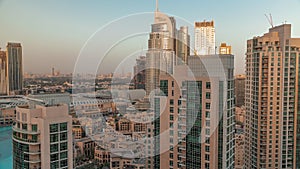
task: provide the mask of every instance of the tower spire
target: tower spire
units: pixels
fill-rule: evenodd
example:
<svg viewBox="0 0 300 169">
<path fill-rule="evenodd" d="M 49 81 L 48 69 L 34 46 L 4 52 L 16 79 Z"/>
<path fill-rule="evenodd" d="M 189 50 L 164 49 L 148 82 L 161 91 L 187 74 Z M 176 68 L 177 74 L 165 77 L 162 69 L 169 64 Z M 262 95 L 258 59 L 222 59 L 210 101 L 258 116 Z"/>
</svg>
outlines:
<svg viewBox="0 0 300 169">
<path fill-rule="evenodd" d="M 156 0 L 156 11 L 157 13 L 159 9 L 158 6 L 158 0 Z"/>
</svg>

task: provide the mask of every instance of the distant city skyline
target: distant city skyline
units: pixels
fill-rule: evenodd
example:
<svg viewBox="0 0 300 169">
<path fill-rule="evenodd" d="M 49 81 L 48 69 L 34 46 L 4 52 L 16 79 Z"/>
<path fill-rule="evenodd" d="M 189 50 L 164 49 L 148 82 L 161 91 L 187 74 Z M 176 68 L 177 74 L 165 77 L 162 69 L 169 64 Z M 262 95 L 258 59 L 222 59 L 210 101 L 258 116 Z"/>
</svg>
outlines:
<svg viewBox="0 0 300 169">
<path fill-rule="evenodd" d="M 119 0 L 105 1 L 89 3 L 77 1 L 55 1 L 47 2 L 25 1 L 5 1 L 0 1 L 0 18 L 1 22 L 0 41 L 0 47 L 5 50 L 7 42 L 21 42 L 23 47 L 24 72 L 35 73 L 50 73 L 53 66 L 62 73 L 69 73 L 73 72 L 75 63 L 81 49 L 92 34 L 100 28 L 111 21 L 127 15 L 143 12 L 153 12 L 155 9 L 155 1 L 144 0 L 144 1 L 133 0 L 126 2 Z M 300 4 L 300 0 L 282 1 L 273 1 L 269 0 L 259 1 L 195 1 L 176 1 L 174 6 L 174 1 L 161 1 L 159 3 L 159 10 L 171 16 L 178 16 L 187 20 L 191 23 L 197 21 L 210 20 L 214 20 L 216 31 L 216 46 L 219 46 L 223 41 L 232 47 L 232 52 L 235 56 L 235 74 L 240 74 L 244 72 L 246 45 L 245 41 L 255 35 L 261 35 L 262 30 L 268 30 L 270 25 L 264 15 L 270 13 L 273 15 L 274 25 L 279 25 L 286 21 L 292 24 L 294 28 L 300 28 L 300 23 L 297 17 Z M 142 48 L 147 49 L 147 40 L 142 44 L 138 43 L 136 48 Z M 293 29 L 291 34 L 295 37 L 300 36 L 300 30 Z M 104 67 L 105 73 L 112 72 L 109 67 Z M 110 62 L 114 62 L 113 58 Z M 182 26 L 177 24 L 177 27 Z"/>
</svg>

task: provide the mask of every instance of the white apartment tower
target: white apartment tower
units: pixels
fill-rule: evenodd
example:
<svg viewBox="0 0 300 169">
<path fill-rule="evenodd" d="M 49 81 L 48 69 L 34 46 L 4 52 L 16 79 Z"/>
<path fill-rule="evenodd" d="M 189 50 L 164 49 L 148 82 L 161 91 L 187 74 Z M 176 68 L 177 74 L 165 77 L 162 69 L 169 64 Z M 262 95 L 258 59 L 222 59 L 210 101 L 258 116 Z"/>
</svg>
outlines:
<svg viewBox="0 0 300 169">
<path fill-rule="evenodd" d="M 214 21 L 209 21 L 211 22 L 202 21 L 204 22 L 195 22 L 195 28 L 194 26 L 195 34 L 195 48 L 194 48 L 196 56 L 197 55 L 214 55 L 216 46 L 215 43 L 215 34 Z"/>
</svg>

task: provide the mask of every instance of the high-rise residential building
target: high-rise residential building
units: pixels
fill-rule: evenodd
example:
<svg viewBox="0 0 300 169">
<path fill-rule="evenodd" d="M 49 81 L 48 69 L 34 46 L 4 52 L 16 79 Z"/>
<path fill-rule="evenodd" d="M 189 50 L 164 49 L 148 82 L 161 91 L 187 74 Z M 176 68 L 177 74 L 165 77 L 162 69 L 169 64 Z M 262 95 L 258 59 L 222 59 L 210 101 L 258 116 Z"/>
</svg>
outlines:
<svg viewBox="0 0 300 169">
<path fill-rule="evenodd" d="M 204 21 L 202 22 L 195 22 L 194 30 L 195 32 L 195 46 L 194 51 L 195 49 L 195 54 L 200 55 L 214 55 L 215 53 L 216 48 L 215 39 L 215 32 L 214 21 L 206 22 L 208 21 Z"/>
<path fill-rule="evenodd" d="M 62 168 L 69 169 L 73 169 L 73 155 L 72 132 L 72 117 L 68 113 L 68 105 L 51 105 L 46 106 L 42 105 L 35 105 L 34 107 L 26 106 L 21 106 L 16 108 L 16 121 L 13 127 L 13 165 L 15 169 L 31 169 L 35 168 L 50 169 Z"/>
<path fill-rule="evenodd" d="M 284 24 L 269 29 L 269 32 L 261 36 L 255 37 L 247 41 L 246 66 L 246 93 L 245 97 L 246 117 L 245 148 L 245 168 L 249 169 L 251 168 L 266 169 L 281 168 L 285 169 L 300 168 L 300 139 L 299 135 L 300 127 L 299 87 L 300 49 L 300 38 L 291 38 L 291 24 Z"/>
<path fill-rule="evenodd" d="M 245 105 L 245 84 L 246 76 L 242 74 L 240 75 L 236 75 L 235 78 L 235 92 L 236 104 L 234 104 L 238 107 L 242 107 L 241 106 Z"/>
<path fill-rule="evenodd" d="M 172 74 L 174 70 L 174 66 L 177 65 L 177 57 L 184 61 L 186 61 L 187 56 L 189 52 L 189 38 L 188 31 L 187 27 L 183 27 L 178 31 L 176 28 L 176 22 L 174 18 L 170 17 L 159 11 L 157 6 L 155 13 L 154 25 L 152 23 L 152 28 L 148 42 L 148 51 L 146 55 L 146 90 L 147 96 L 156 89 L 158 88 L 159 82 L 159 76 L 160 72 L 167 72 Z"/>
<path fill-rule="evenodd" d="M 0 49 L 0 95 L 4 95 L 7 94 L 7 61 L 6 52 L 1 50 L 1 47 Z"/>
<path fill-rule="evenodd" d="M 231 47 L 232 46 L 227 46 L 227 44 L 225 43 L 221 43 L 220 47 L 219 48 L 219 54 L 232 54 Z"/>
<path fill-rule="evenodd" d="M 146 61 L 147 65 L 146 70 L 146 92 L 148 96 L 154 90 L 158 87 L 159 78 L 158 80 L 160 71 L 164 71 L 172 73 L 175 62 L 175 51 L 176 43 L 175 39 L 176 33 L 176 26 L 175 19 L 166 15 L 162 13 L 157 10 L 155 14 L 154 24 L 152 24 L 152 28 L 148 42 L 148 51 L 146 55 Z"/>
<path fill-rule="evenodd" d="M 140 56 L 140 57 L 136 59 L 136 65 L 134 67 L 134 75 L 133 80 L 134 88 L 137 89 L 145 89 L 146 73 L 146 57 L 144 56 Z"/>
<path fill-rule="evenodd" d="M 6 93 L 10 94 L 14 94 L 17 92 L 22 90 L 23 88 L 23 70 L 22 51 L 22 47 L 20 43 L 13 43 L 9 42 L 7 45 L 7 66 L 8 82 L 8 86 L 7 88 L 8 92 Z"/>
<path fill-rule="evenodd" d="M 183 26 L 177 31 L 176 44 L 176 53 L 178 60 L 177 58 L 177 63 L 180 64 L 184 63 L 187 64 L 187 60 L 189 55 L 190 55 L 190 36 L 188 32 L 188 28 L 187 26 Z"/>
<path fill-rule="evenodd" d="M 179 65 L 175 66 L 174 74 L 160 73 L 159 84 L 161 93 L 154 97 L 154 107 L 155 117 L 154 125 L 155 147 L 154 168 L 160 169 L 167 168 L 181 169 L 190 168 L 234 168 L 234 129 L 235 123 L 234 100 L 234 79 L 233 75 L 234 63 L 234 59 L 233 55 L 205 55 L 201 56 L 189 56 L 188 61 L 188 65 Z"/>
</svg>

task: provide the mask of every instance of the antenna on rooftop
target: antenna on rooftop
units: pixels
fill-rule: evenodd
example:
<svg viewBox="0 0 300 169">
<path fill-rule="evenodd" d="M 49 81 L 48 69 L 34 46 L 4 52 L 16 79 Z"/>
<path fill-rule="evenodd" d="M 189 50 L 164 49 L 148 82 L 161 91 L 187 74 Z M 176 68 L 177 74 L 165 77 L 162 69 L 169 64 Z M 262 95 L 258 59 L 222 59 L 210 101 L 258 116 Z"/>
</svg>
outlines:
<svg viewBox="0 0 300 169">
<path fill-rule="evenodd" d="M 159 5 L 158 0 L 156 0 L 156 11 L 157 13 L 159 9 L 158 6 Z"/>
<path fill-rule="evenodd" d="M 266 14 L 265 15 L 268 21 L 272 28 L 274 27 L 272 15 L 270 13 L 269 16 Z"/>
</svg>

